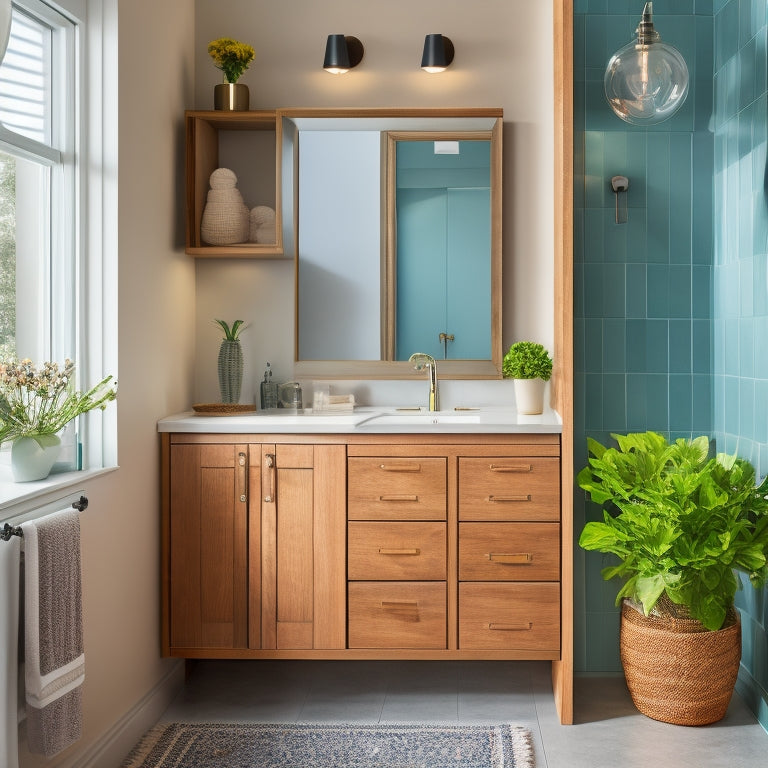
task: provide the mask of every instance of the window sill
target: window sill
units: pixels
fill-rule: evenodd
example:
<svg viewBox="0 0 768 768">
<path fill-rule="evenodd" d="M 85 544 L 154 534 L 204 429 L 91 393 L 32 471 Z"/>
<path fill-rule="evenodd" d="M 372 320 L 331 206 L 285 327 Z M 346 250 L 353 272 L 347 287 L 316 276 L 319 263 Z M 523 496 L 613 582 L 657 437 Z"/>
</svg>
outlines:
<svg viewBox="0 0 768 768">
<path fill-rule="evenodd" d="M 0 474 L 0 522 L 16 517 L 55 502 L 76 490 L 81 490 L 88 481 L 96 477 L 115 471 L 118 467 L 65 472 L 51 475 L 44 480 L 20 483 L 11 481 L 4 472 Z"/>
</svg>

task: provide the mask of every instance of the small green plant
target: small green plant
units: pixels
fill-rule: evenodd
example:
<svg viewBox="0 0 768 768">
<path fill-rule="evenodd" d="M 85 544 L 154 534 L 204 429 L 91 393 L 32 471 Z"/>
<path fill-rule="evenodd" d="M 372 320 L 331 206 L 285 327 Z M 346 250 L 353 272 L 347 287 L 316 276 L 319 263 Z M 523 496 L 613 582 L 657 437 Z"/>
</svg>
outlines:
<svg viewBox="0 0 768 768">
<path fill-rule="evenodd" d="M 550 379 L 553 366 L 553 362 L 545 348 L 541 344 L 527 341 L 513 343 L 503 358 L 502 369 L 504 378 L 531 379 L 539 378 L 546 382 Z"/>
<path fill-rule="evenodd" d="M 243 320 L 237 320 L 233 322 L 231 326 L 225 321 L 219 319 L 215 319 L 215 323 L 218 324 L 223 331 L 225 340 L 232 341 L 238 340 L 240 332 L 243 330 Z"/>
<path fill-rule="evenodd" d="M 602 522 L 587 522 L 578 541 L 582 548 L 617 555 L 620 563 L 602 570 L 604 580 L 619 577 L 625 580 L 617 595 L 617 605 L 626 597 L 641 605 L 648 616 L 664 593 L 672 603 L 684 607 L 709 630 L 721 629 L 739 586 L 734 569 L 747 573 L 754 587 L 762 587 L 768 578 L 768 477 L 756 488 L 754 467 L 747 461 L 724 453 L 708 459 L 709 441 L 705 435 L 692 440 L 677 439 L 672 445 L 660 434 L 649 432 L 613 436 L 619 447 L 610 449 L 588 438 L 589 463 L 577 476 L 578 483 L 598 505 L 609 505 Z"/>
<path fill-rule="evenodd" d="M 236 83 L 248 67 L 255 55 L 253 47 L 229 38 L 221 38 L 210 42 L 207 49 L 217 68 L 223 71 L 226 81 L 230 83 Z"/>
</svg>

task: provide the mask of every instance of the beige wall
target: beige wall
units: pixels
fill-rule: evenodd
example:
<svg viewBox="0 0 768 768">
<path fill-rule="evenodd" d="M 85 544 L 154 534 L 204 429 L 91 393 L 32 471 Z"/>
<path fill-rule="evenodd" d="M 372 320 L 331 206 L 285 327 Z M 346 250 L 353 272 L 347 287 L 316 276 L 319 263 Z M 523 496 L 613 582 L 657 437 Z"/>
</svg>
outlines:
<svg viewBox="0 0 768 768">
<path fill-rule="evenodd" d="M 254 45 L 256 58 L 241 80 L 249 86 L 252 108 L 295 107 L 397 107 L 502 107 L 505 113 L 503 335 L 505 348 L 514 341 L 529 337 L 553 348 L 553 87 L 552 4 L 543 0 L 392 0 L 381 2 L 354 0 L 286 0 L 196 0 L 196 67 L 195 108 L 211 109 L 213 86 L 221 80 L 206 51 L 208 41 L 225 35 Z M 195 396 L 204 401 L 218 398 L 215 370 L 218 335 L 212 317 L 243 318 L 252 326 L 243 336 L 246 364 L 243 398 L 258 380 L 264 361 L 271 360 L 279 381 L 292 378 L 293 324 L 293 265 L 273 261 L 240 263 L 197 260 L 197 350 Z M 366 47 L 362 65 L 344 76 L 331 76 L 321 69 L 327 34 L 340 33 L 357 36 Z M 451 37 L 457 51 L 453 66 L 441 75 L 428 76 L 419 69 L 424 35 L 436 31 Z"/>
<path fill-rule="evenodd" d="M 282 378 L 290 377 L 293 306 L 293 269 L 288 262 L 193 261 L 183 253 L 183 109 L 212 107 L 212 87 L 220 79 L 205 51 L 208 40 L 229 35 L 254 44 L 257 58 L 243 80 L 250 86 L 252 106 L 398 106 L 431 107 L 502 106 L 505 112 L 504 295 L 504 344 L 531 337 L 553 347 L 552 87 L 552 11 L 550 3 L 527 0 L 392 0 L 388 3 L 356 0 L 162 0 L 105 0 L 118 2 L 119 14 L 119 394 L 118 402 L 119 470 L 87 484 L 91 504 L 82 521 L 87 675 L 84 692 L 84 739 L 52 762 L 22 755 L 22 768 L 81 765 L 76 756 L 100 741 L 175 669 L 175 663 L 159 657 L 159 499 L 157 418 L 188 408 L 194 400 L 217 398 L 213 371 L 218 335 L 210 320 L 216 316 L 247 318 L 252 327 L 244 338 L 251 367 L 275 358 L 284 365 Z M 342 78 L 321 72 L 325 38 L 328 33 L 354 34 L 365 43 L 365 58 L 359 69 Z M 456 63 L 443 76 L 429 77 L 418 69 L 424 34 L 438 31 L 451 37 L 456 47 Z"/>
<path fill-rule="evenodd" d="M 119 79 L 110 86 L 119 88 L 119 334 L 118 454 L 120 469 L 85 485 L 91 504 L 82 517 L 83 588 L 85 621 L 86 679 L 84 686 L 84 735 L 82 741 L 49 762 L 23 753 L 22 768 L 85 764 L 79 756 L 120 722 L 178 663 L 159 658 L 159 491 L 157 419 L 190 404 L 194 345 L 194 266 L 184 253 L 179 204 L 183 179 L 183 110 L 192 97 L 194 65 L 194 0 L 119 0 Z M 107 768 L 120 762 L 96 763 Z"/>
</svg>

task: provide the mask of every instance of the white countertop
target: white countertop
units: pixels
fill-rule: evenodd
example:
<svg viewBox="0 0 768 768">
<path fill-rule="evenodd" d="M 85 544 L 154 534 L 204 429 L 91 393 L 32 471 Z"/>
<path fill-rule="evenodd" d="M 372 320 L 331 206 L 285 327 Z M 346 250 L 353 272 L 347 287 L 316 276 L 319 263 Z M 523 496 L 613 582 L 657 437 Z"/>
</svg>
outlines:
<svg viewBox="0 0 768 768">
<path fill-rule="evenodd" d="M 277 433 L 283 434 L 340 433 L 366 434 L 397 433 L 441 434 L 524 433 L 562 433 L 562 420 L 557 412 L 547 409 L 540 415 L 519 415 L 514 408 L 486 406 L 478 408 L 460 408 L 429 413 L 426 409 L 402 409 L 387 407 L 366 406 L 347 413 L 314 413 L 309 409 L 298 411 L 280 409 L 225 416 L 197 415 L 193 410 L 161 419 L 158 423 L 158 432 L 238 434 L 237 433 Z"/>
</svg>

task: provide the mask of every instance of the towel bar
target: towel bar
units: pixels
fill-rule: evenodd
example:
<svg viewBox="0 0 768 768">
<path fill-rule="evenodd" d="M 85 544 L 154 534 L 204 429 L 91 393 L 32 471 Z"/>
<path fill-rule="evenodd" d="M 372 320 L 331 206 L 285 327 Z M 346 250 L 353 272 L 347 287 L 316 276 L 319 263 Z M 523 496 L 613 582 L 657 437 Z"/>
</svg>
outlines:
<svg viewBox="0 0 768 768">
<path fill-rule="evenodd" d="M 6 522 L 0 532 L 0 540 L 9 541 L 12 536 L 23 536 L 22 528 L 19 526 L 12 526 Z M 72 503 L 71 507 L 81 512 L 88 508 L 88 498 L 83 495 L 81 495 L 80 499 Z"/>
</svg>

